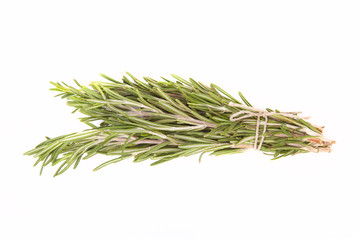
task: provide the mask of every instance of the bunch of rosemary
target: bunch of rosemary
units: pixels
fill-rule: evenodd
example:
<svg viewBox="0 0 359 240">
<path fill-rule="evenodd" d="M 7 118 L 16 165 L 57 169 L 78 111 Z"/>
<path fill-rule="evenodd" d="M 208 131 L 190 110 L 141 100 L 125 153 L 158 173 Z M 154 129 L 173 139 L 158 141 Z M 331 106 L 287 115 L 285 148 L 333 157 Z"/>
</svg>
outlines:
<svg viewBox="0 0 359 240">
<path fill-rule="evenodd" d="M 64 84 L 50 82 L 56 87 L 51 89 L 62 92 L 56 96 L 67 99 L 67 104 L 87 116 L 79 119 L 92 128 L 84 131 L 50 138 L 24 154 L 38 158 L 35 165 L 42 163 L 40 174 L 45 166 L 61 164 L 54 176 L 62 174 L 70 167 L 76 168 L 82 159 L 87 159 L 97 154 L 117 155 L 117 157 L 98 166 L 95 170 L 131 157 L 137 163 L 148 159 L 152 161 L 151 165 L 156 165 L 180 157 L 200 153 L 200 160 L 204 153 L 208 152 L 212 155 L 218 155 L 240 153 L 253 148 L 262 151 L 266 154 L 273 155 L 274 159 L 299 153 L 330 151 L 330 147 L 334 142 L 327 139 L 322 135 L 322 127 L 315 126 L 307 122 L 295 112 L 281 112 L 269 109 L 263 110 L 254 108 L 239 91 L 243 104 L 215 84 L 207 86 L 192 79 L 186 80 L 174 75 L 175 81 L 165 79 L 158 81 L 146 77 L 141 81 L 127 73 L 132 80 L 125 76 L 120 82 L 102 74 L 110 82 L 91 82 L 90 88 L 81 85 L 75 80 L 77 88 Z"/>
</svg>

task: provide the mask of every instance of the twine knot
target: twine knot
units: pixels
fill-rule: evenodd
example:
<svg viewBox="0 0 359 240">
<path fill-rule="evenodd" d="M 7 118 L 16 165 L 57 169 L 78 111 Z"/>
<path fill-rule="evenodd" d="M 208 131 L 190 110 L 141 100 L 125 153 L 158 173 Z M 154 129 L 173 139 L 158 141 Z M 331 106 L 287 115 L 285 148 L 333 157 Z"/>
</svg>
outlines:
<svg viewBox="0 0 359 240">
<path fill-rule="evenodd" d="M 233 122 L 252 117 L 257 117 L 256 131 L 255 140 L 253 148 L 256 150 L 260 150 L 264 141 L 269 116 L 278 115 L 286 117 L 297 118 L 302 118 L 296 115 L 297 114 L 302 113 L 300 112 L 269 112 L 265 110 L 255 108 L 243 105 L 244 104 L 238 104 L 231 102 L 227 105 L 234 107 L 238 107 L 243 109 L 233 114 L 232 114 L 229 119 Z M 259 129 L 261 119 L 262 116 L 264 119 L 264 125 L 261 139 L 260 140 L 259 144 L 258 145 Z"/>
</svg>

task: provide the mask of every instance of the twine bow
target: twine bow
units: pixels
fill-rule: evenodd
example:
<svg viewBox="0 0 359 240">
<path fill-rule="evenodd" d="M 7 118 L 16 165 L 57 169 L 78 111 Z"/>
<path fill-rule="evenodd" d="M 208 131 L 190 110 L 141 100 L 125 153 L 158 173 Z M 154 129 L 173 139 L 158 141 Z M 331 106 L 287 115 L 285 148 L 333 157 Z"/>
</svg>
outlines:
<svg viewBox="0 0 359 240">
<path fill-rule="evenodd" d="M 230 121 L 234 122 L 237 121 L 248 118 L 253 117 L 257 117 L 256 132 L 254 146 L 253 148 L 256 150 L 260 150 L 264 141 L 269 116 L 278 115 L 286 117 L 295 118 L 302 118 L 296 115 L 297 114 L 302 113 L 300 112 L 269 112 L 265 110 L 255 108 L 243 105 L 244 104 L 238 104 L 231 102 L 227 105 L 234 107 L 238 107 L 247 110 L 241 110 L 235 113 L 230 116 Z M 259 144 L 258 146 L 259 129 L 261 118 L 262 116 L 264 119 L 264 126 L 261 139 L 260 140 Z"/>
</svg>

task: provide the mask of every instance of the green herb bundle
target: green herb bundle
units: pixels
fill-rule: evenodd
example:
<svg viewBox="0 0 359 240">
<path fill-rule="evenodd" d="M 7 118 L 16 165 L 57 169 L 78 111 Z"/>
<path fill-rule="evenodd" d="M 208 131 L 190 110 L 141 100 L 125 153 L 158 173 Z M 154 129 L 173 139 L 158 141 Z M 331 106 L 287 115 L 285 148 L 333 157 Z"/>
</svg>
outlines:
<svg viewBox="0 0 359 240">
<path fill-rule="evenodd" d="M 132 157 L 135 163 L 151 159 L 151 165 L 156 165 L 180 157 L 200 154 L 200 159 L 205 152 L 214 155 L 241 153 L 249 149 L 256 149 L 273 156 L 273 159 L 300 153 L 330 151 L 330 147 L 334 142 L 327 139 L 322 135 L 322 128 L 311 124 L 299 116 L 297 112 L 281 112 L 269 109 L 264 110 L 253 108 L 251 104 L 239 93 L 242 103 L 215 84 L 207 86 L 192 79 L 186 80 L 175 75 L 173 81 L 164 78 L 160 81 L 145 77 L 143 82 L 128 73 L 128 77 L 124 76 L 121 82 L 104 75 L 108 82 L 92 82 L 89 87 L 83 86 L 75 80 L 77 87 L 70 86 L 64 83 L 51 83 L 56 87 L 51 89 L 62 93 L 56 95 L 67 99 L 67 104 L 87 116 L 79 119 L 88 125 L 90 129 L 80 132 L 49 138 L 24 154 L 31 155 L 37 158 L 35 165 L 42 164 L 40 174 L 45 166 L 52 165 L 60 165 L 54 176 L 59 175 L 71 167 L 76 168 L 82 160 L 87 159 L 97 154 L 114 155 L 115 158 L 103 163 L 93 170 L 97 170 L 107 165 Z"/>
</svg>

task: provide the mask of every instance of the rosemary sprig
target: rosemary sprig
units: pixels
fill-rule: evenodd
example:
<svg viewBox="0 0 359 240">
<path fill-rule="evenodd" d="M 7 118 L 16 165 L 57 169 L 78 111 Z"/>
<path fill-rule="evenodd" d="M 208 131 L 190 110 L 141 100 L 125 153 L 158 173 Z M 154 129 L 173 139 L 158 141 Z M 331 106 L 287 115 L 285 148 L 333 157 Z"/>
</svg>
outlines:
<svg viewBox="0 0 359 240">
<path fill-rule="evenodd" d="M 49 138 L 25 154 L 32 155 L 38 159 L 34 165 L 42 164 L 40 174 L 46 165 L 60 165 L 54 176 L 62 174 L 71 167 L 76 168 L 82 160 L 89 158 L 97 154 L 116 155 L 117 157 L 98 166 L 94 170 L 123 160 L 127 158 L 133 158 L 135 163 L 151 159 L 151 165 L 156 165 L 180 157 L 200 153 L 200 159 L 206 151 L 212 155 L 240 153 L 253 148 L 260 150 L 267 154 L 272 155 L 274 159 L 300 153 L 330 151 L 330 147 L 334 142 L 327 139 L 322 135 L 322 127 L 315 126 L 306 121 L 296 113 L 284 113 L 277 111 L 256 109 L 239 93 L 242 103 L 219 87 L 213 84 L 207 86 L 192 79 L 186 80 L 173 74 L 175 81 L 165 79 L 157 81 L 147 77 L 142 81 L 129 74 L 120 81 L 115 80 L 105 75 L 101 75 L 109 82 L 92 82 L 89 88 L 80 84 L 75 80 L 76 88 L 63 83 L 50 82 L 55 86 L 51 90 L 61 92 L 57 96 L 67 99 L 67 104 L 87 116 L 79 119 L 91 128 L 78 133 L 73 133 L 53 138 Z"/>
</svg>

